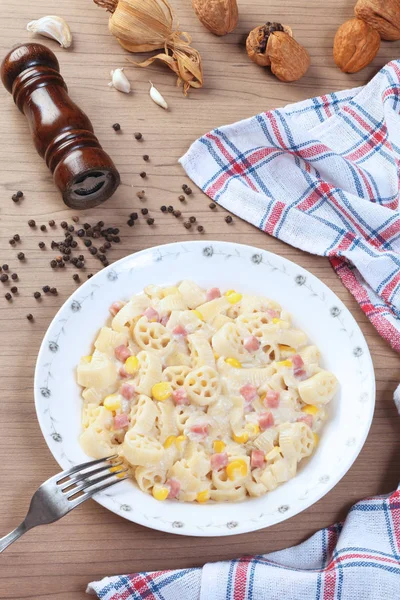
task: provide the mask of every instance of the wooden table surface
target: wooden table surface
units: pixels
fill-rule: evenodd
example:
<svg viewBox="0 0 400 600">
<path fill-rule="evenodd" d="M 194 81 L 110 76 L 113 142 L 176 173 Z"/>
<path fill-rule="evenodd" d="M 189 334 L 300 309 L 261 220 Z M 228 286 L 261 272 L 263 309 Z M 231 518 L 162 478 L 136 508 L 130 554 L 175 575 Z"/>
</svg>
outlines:
<svg viewBox="0 0 400 600">
<path fill-rule="evenodd" d="M 58 0 L 56 4 L 51 0 L 9 0 L 0 20 L 0 49 L 3 56 L 12 46 L 33 36 L 24 30 L 28 21 L 55 12 L 68 20 L 74 35 L 74 47 L 65 51 L 51 40 L 39 38 L 57 53 L 72 98 L 89 114 L 99 138 L 121 172 L 122 186 L 106 204 L 81 215 L 81 220 L 100 220 L 121 229 L 121 242 L 109 254 L 112 261 L 144 248 L 173 241 L 200 239 L 198 232 L 185 230 L 181 220 L 159 212 L 160 204 L 179 206 L 185 215 L 195 214 L 206 230 L 201 239 L 236 241 L 262 247 L 296 262 L 323 280 L 343 300 L 361 326 L 373 355 L 377 384 L 377 403 L 370 435 L 354 466 L 331 492 L 308 510 L 274 527 L 249 534 L 225 538 L 187 538 L 159 532 L 129 523 L 90 500 L 58 523 L 31 531 L 0 556 L 0 599 L 84 600 L 86 582 L 116 573 L 195 566 L 244 554 L 268 552 L 298 543 L 323 526 L 343 517 L 354 502 L 366 495 L 390 492 L 400 480 L 399 424 L 391 395 L 400 377 L 399 358 L 378 335 L 356 303 L 337 278 L 326 259 L 305 254 L 266 235 L 236 217 L 231 227 L 224 222 L 224 210 L 210 211 L 207 199 L 197 189 L 183 207 L 177 199 L 183 182 L 189 183 L 177 161 L 194 139 L 212 128 L 308 97 L 363 84 L 387 61 L 399 56 L 400 43 L 384 42 L 374 63 L 356 76 L 343 75 L 333 64 L 332 42 L 337 26 L 352 15 L 352 0 L 284 0 L 267 5 L 266 0 L 238 0 L 241 14 L 237 31 L 222 39 L 206 31 L 194 16 L 190 0 L 173 0 L 183 29 L 189 31 L 203 58 L 205 85 L 185 98 L 175 86 L 175 76 L 160 65 L 147 70 L 127 68 L 134 94 L 127 96 L 107 87 L 110 69 L 126 65 L 126 55 L 107 29 L 107 14 L 88 0 Z M 59 222 L 76 214 L 65 207 L 42 160 L 35 154 L 26 122 L 5 90 L 0 88 L 0 264 L 6 263 L 19 274 L 19 294 L 10 305 L 3 297 L 7 290 L 1 283 L 0 308 L 0 361 L 3 396 L 0 405 L 0 535 L 6 534 L 23 519 L 32 493 L 41 482 L 59 470 L 39 430 L 33 402 L 33 374 L 40 341 L 57 310 L 76 287 L 71 266 L 55 273 L 48 266 L 54 252 L 38 249 L 39 240 L 61 239 Z M 286 85 L 249 61 L 243 45 L 247 31 L 266 20 L 290 23 L 297 38 L 311 53 L 311 67 L 302 81 Z M 152 229 L 142 220 L 132 230 L 126 223 L 129 213 L 146 206 L 157 221 Z M 170 112 L 163 111 L 147 97 L 150 77 L 170 103 Z M 33 231 L 26 223 L 31 217 L 41 224 L 53 217 L 58 224 L 56 232 Z M 35 301 L 32 293 L 46 283 L 57 287 L 60 295 Z M 140 180 L 144 152 L 152 157 L 145 167 L 149 178 Z M 22 237 L 17 249 L 11 247 L 7 241 L 16 232 Z M 25 199 L 14 205 L 10 195 L 21 188 Z M 87 273 L 97 271 L 99 263 L 89 256 Z M 135 193 L 144 187 L 147 200 L 140 202 Z M 15 256 L 20 249 L 27 255 L 25 263 L 20 263 Z M 111 126 L 117 120 L 123 131 L 116 135 Z M 132 133 L 142 131 L 143 141 L 137 143 Z M 29 323 L 24 315 L 33 313 L 36 321 Z"/>
</svg>

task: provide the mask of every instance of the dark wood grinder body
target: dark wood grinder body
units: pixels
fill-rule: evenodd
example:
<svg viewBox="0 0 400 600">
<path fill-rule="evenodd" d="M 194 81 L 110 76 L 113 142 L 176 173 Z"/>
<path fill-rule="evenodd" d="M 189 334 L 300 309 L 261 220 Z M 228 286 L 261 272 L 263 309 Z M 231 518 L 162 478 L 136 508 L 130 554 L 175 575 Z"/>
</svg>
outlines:
<svg viewBox="0 0 400 600">
<path fill-rule="evenodd" d="M 55 183 L 60 190 L 66 205 L 76 209 L 84 209 L 93 207 L 105 201 L 114 193 L 120 182 L 120 176 L 110 157 L 102 148 L 93 131 L 92 124 L 86 115 L 69 97 L 66 84 L 60 73 L 58 60 L 52 51 L 39 43 L 29 43 L 18 46 L 8 53 L 1 66 L 1 78 L 5 87 L 13 96 L 15 102 L 28 121 L 36 149 L 46 162 L 53 175 Z"/>
</svg>

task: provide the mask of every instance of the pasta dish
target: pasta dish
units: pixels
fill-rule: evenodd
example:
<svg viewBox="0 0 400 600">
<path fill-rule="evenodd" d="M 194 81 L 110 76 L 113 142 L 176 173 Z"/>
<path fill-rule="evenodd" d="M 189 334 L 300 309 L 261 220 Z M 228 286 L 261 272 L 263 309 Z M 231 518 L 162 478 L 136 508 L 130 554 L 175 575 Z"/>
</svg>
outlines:
<svg viewBox="0 0 400 600">
<path fill-rule="evenodd" d="M 319 366 L 321 352 L 309 342 L 306 334 L 292 325 L 290 315 L 277 303 L 265 297 L 214 288 L 205 290 L 190 281 L 183 281 L 176 286 L 166 287 L 151 285 L 127 302 L 115 302 L 110 306 L 111 321 L 100 330 L 91 355 L 82 357 L 77 368 L 77 381 L 82 388 L 83 401 L 81 445 L 87 455 L 97 458 L 118 454 L 127 465 L 139 488 L 159 500 L 174 499 L 187 502 L 236 501 L 265 494 L 296 475 L 299 463 L 313 453 L 318 443 L 318 433 L 327 415 L 326 407 L 337 391 L 337 377 Z"/>
</svg>

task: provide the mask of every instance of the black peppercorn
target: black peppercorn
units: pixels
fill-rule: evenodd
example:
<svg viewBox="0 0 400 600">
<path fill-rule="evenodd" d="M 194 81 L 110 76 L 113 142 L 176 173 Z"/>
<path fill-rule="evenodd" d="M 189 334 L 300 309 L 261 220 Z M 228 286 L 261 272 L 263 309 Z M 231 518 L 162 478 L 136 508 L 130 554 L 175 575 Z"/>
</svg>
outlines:
<svg viewBox="0 0 400 600">
<path fill-rule="evenodd" d="M 79 217 L 78 215 L 74 215 L 72 218 L 72 221 L 76 223 L 80 222 L 79 221 Z"/>
<path fill-rule="evenodd" d="M 142 208 L 141 211 L 142 215 L 147 215 L 149 211 L 148 210 L 147 208 Z"/>
<path fill-rule="evenodd" d="M 63 229 L 67 229 L 68 227 L 68 226 L 67 222 L 63 221 L 60 224 Z"/>
<path fill-rule="evenodd" d="M 79 269 L 83 268 L 84 265 L 82 261 L 78 260 L 76 263 L 76 267 Z"/>
<path fill-rule="evenodd" d="M 70 260 L 70 256 L 66 254 L 64 254 L 63 257 L 63 261 L 65 262 L 69 262 Z"/>
<path fill-rule="evenodd" d="M 10 293 L 6 293 L 5 296 L 5 297 L 9 302 L 12 298 L 12 297 Z"/>
<path fill-rule="evenodd" d="M 146 221 L 148 225 L 153 225 L 155 220 L 153 219 L 155 218 L 148 218 Z"/>
<path fill-rule="evenodd" d="M 22 252 L 20 252 L 17 254 L 17 258 L 22 261 L 23 260 L 25 259 L 25 254 Z"/>
<path fill-rule="evenodd" d="M 134 212 L 130 214 L 131 219 L 136 220 L 138 219 L 138 213 L 136 212 Z"/>
<path fill-rule="evenodd" d="M 28 220 L 28 223 L 29 227 L 34 228 L 36 226 L 36 222 L 32 219 Z"/>
<path fill-rule="evenodd" d="M 160 210 L 163 212 L 167 212 L 167 207 L 164 205 L 160 207 Z"/>
<path fill-rule="evenodd" d="M 181 211 L 177 210 L 175 210 L 174 209 L 173 214 L 176 218 L 179 218 L 181 215 L 182 214 Z"/>
<path fill-rule="evenodd" d="M 53 259 L 53 260 L 50 261 L 50 265 L 52 268 L 56 268 L 57 266 L 57 261 Z"/>
<path fill-rule="evenodd" d="M 119 123 L 114 123 L 112 126 L 112 127 L 116 132 L 121 130 L 121 127 Z"/>
<path fill-rule="evenodd" d="M 105 246 L 100 246 L 99 250 L 101 253 L 105 253 L 106 251 L 106 250 Z"/>
<path fill-rule="evenodd" d="M 24 194 L 23 193 L 22 191 L 17 191 L 16 195 L 18 198 L 22 198 Z"/>
<path fill-rule="evenodd" d="M 71 245 L 70 243 L 71 248 L 76 248 L 77 246 L 78 245 L 76 240 L 71 241 Z"/>
<path fill-rule="evenodd" d="M 82 261 L 83 263 L 85 259 L 84 255 L 80 254 L 78 257 L 78 260 Z"/>
<path fill-rule="evenodd" d="M 134 136 L 136 140 L 141 140 L 143 136 L 142 135 L 140 132 L 136 132 L 135 131 Z"/>
<path fill-rule="evenodd" d="M 17 243 L 16 242 L 12 237 L 9 241 L 9 244 L 13 246 Z"/>
<path fill-rule="evenodd" d="M 141 200 L 145 198 L 145 192 L 143 189 L 142 191 L 138 191 L 136 195 L 140 200 L 141 198 Z"/>
<path fill-rule="evenodd" d="M 20 236 L 19 234 L 15 234 L 13 237 L 13 239 L 17 242 L 21 241 L 20 240 Z"/>
<path fill-rule="evenodd" d="M 105 259 L 106 261 L 106 257 L 105 254 L 98 254 L 98 258 L 102 263 Z"/>
<path fill-rule="evenodd" d="M 9 269 L 9 265 L 7 264 L 3 264 L 2 267 L 3 271 L 8 271 Z"/>
<path fill-rule="evenodd" d="M 53 295 L 57 295 L 58 293 L 57 288 L 53 287 L 51 288 L 50 289 L 50 293 Z"/>
<path fill-rule="evenodd" d="M 53 220 L 49 220 L 49 221 L 48 223 L 50 227 L 54 227 L 55 225 L 55 221 Z"/>
<path fill-rule="evenodd" d="M 233 222 L 233 220 L 231 216 L 229 215 L 225 217 L 225 222 L 229 224 Z"/>
<path fill-rule="evenodd" d="M 216 204 L 213 202 L 209 204 L 209 208 L 211 209 L 215 209 L 216 208 Z"/>
<path fill-rule="evenodd" d="M 174 209 L 175 208 L 171 205 L 169 205 L 167 209 L 167 210 L 169 213 L 173 213 Z"/>
<path fill-rule="evenodd" d="M 129 227 L 133 227 L 135 223 L 135 221 L 131 219 L 130 218 L 127 222 L 127 223 Z"/>
<path fill-rule="evenodd" d="M 42 291 L 45 293 L 49 293 L 50 291 L 50 286 L 46 285 L 42 287 Z"/>
<path fill-rule="evenodd" d="M 68 231 L 71 232 L 71 233 L 75 231 L 75 229 L 73 225 L 71 225 L 68 227 Z"/>
<path fill-rule="evenodd" d="M 143 160 L 146 162 L 150 161 L 149 160 L 149 155 L 145 154 L 144 156 L 143 154 Z"/>
<path fill-rule="evenodd" d="M 79 237 L 83 237 L 85 234 L 85 230 L 83 229 L 81 229 L 77 231 L 78 238 Z"/>
<path fill-rule="evenodd" d="M 18 287 L 16 286 L 14 286 L 10 288 L 10 291 L 14 294 L 16 294 L 18 291 Z"/>
<path fill-rule="evenodd" d="M 19 199 L 17 195 L 15 194 L 13 194 L 12 197 L 12 199 L 15 203 L 19 201 Z"/>
<path fill-rule="evenodd" d="M 192 189 L 190 187 L 186 187 L 184 191 L 186 195 L 191 195 L 192 193 Z"/>
<path fill-rule="evenodd" d="M 45 226 L 44 224 L 40 226 L 40 230 L 44 232 L 45 231 L 47 230 L 46 224 Z"/>
<path fill-rule="evenodd" d="M 139 173 L 140 177 L 142 178 L 146 178 L 147 175 L 145 171 L 143 171 Z"/>
<path fill-rule="evenodd" d="M 79 260 L 75 257 L 72 257 L 70 261 L 71 263 L 72 264 L 76 266 L 76 264 L 78 261 Z"/>
<path fill-rule="evenodd" d="M 99 222 L 98 220 L 97 226 L 101 228 L 104 227 L 104 221 L 100 220 Z"/>
<path fill-rule="evenodd" d="M 7 274 L 3 273 L 0 277 L 0 281 L 3 283 L 7 282 L 9 278 Z"/>
<path fill-rule="evenodd" d="M 40 299 L 41 297 L 41 293 L 39 291 L 35 291 L 33 295 L 35 299 Z"/>
<path fill-rule="evenodd" d="M 183 184 L 182 186 L 182 190 L 186 191 L 185 190 L 189 187 L 188 186 L 187 184 Z"/>
<path fill-rule="evenodd" d="M 84 240 L 84 244 L 88 249 L 92 244 L 91 240 L 87 239 L 88 240 Z"/>
<path fill-rule="evenodd" d="M 100 237 L 100 233 L 98 231 L 94 231 L 96 232 L 93 232 L 93 236 L 91 237 L 98 239 Z"/>
<path fill-rule="evenodd" d="M 120 232 L 119 228 L 113 228 L 112 232 L 114 235 L 118 235 Z"/>
<path fill-rule="evenodd" d="M 120 237 L 118 236 L 113 236 L 113 242 L 116 243 L 120 243 Z"/>
<path fill-rule="evenodd" d="M 39 248 L 43 249 L 44 247 L 45 249 L 45 243 L 42 241 L 38 243 Z"/>
<path fill-rule="evenodd" d="M 75 273 L 74 275 L 73 273 L 73 280 L 77 282 L 81 281 L 80 280 L 79 274 Z"/>
<path fill-rule="evenodd" d="M 84 229 L 86 230 L 90 228 L 90 224 L 88 223 L 84 223 L 83 226 Z"/>
<path fill-rule="evenodd" d="M 197 231 L 201 233 L 204 232 L 204 227 L 200 225 L 197 227 Z"/>
<path fill-rule="evenodd" d="M 108 242 L 112 242 L 113 240 L 113 236 L 111 235 L 106 235 L 106 239 Z"/>
<path fill-rule="evenodd" d="M 94 256 L 95 255 L 97 254 L 97 249 L 96 247 L 93 247 L 89 248 L 89 250 L 90 254 Z"/>
<path fill-rule="evenodd" d="M 89 279 L 93 277 L 93 274 L 91 273 L 87 275 L 87 279 Z"/>
<path fill-rule="evenodd" d="M 18 279 L 18 275 L 17 273 L 13 273 L 11 274 L 11 278 L 13 281 L 17 281 Z"/>
<path fill-rule="evenodd" d="M 29 321 L 33 321 L 33 315 L 30 313 L 26 315 L 26 317 Z"/>
<path fill-rule="evenodd" d="M 65 263 L 62 261 L 58 263 L 59 268 L 63 268 L 65 267 Z"/>
<path fill-rule="evenodd" d="M 54 249 L 59 247 L 59 243 L 53 240 L 52 240 L 51 244 L 51 248 Z"/>
<path fill-rule="evenodd" d="M 185 196 L 183 195 L 179 195 L 179 196 L 178 198 L 180 202 L 184 202 L 185 200 Z"/>
<path fill-rule="evenodd" d="M 190 229 L 191 227 L 191 223 L 187 221 L 188 222 L 184 222 L 184 226 L 186 229 Z"/>
<path fill-rule="evenodd" d="M 195 223 L 196 222 L 196 218 L 195 216 L 191 216 L 190 218 L 189 216 L 189 220 L 191 223 Z"/>
</svg>

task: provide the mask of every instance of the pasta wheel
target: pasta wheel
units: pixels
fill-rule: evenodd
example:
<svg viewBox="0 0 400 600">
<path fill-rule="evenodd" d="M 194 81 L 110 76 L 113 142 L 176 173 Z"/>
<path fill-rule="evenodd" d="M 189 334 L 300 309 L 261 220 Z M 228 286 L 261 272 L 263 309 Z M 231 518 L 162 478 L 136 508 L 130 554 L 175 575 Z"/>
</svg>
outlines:
<svg viewBox="0 0 400 600">
<path fill-rule="evenodd" d="M 338 385 L 336 377 L 328 371 L 323 370 L 308 379 L 301 381 L 298 387 L 300 398 L 307 404 L 326 404 L 331 401 L 337 391 Z"/>
<path fill-rule="evenodd" d="M 273 318 L 264 312 L 260 312 L 248 313 L 246 312 L 239 316 L 236 322 L 243 336 L 244 335 L 253 335 L 258 338 L 263 338 L 263 326 L 269 324 Z"/>
<path fill-rule="evenodd" d="M 212 338 L 212 345 L 215 352 L 220 356 L 234 358 L 242 362 L 246 360 L 249 355 L 243 345 L 243 338 L 236 324 L 234 323 L 226 323 Z"/>
<path fill-rule="evenodd" d="M 117 370 L 115 364 L 111 362 L 105 354 L 95 351 L 90 362 L 83 362 L 78 365 L 77 370 L 77 381 L 79 385 L 96 390 L 104 390 L 116 385 L 117 379 Z"/>
<path fill-rule="evenodd" d="M 185 389 L 190 400 L 195 404 L 199 406 L 207 406 L 216 400 L 220 392 L 220 382 L 218 374 L 212 367 L 207 366 L 203 366 L 192 371 L 186 376 L 184 384 Z"/>
<path fill-rule="evenodd" d="M 188 336 L 188 343 L 189 347 L 192 366 L 196 368 L 201 367 L 206 365 L 210 367 L 215 368 L 215 359 L 213 351 L 207 339 L 199 334 L 193 334 Z"/>
<path fill-rule="evenodd" d="M 154 428 L 156 420 L 159 416 L 158 408 L 155 402 L 146 395 L 142 394 L 138 398 L 136 405 L 133 406 L 130 414 L 131 426 L 134 431 L 140 434 L 145 435 L 149 434 Z"/>
<path fill-rule="evenodd" d="M 178 406 L 175 415 L 176 425 L 179 433 L 183 433 L 186 427 L 188 419 L 192 416 L 195 411 L 194 407 L 190 406 Z"/>
<path fill-rule="evenodd" d="M 142 350 L 137 356 L 139 364 L 138 369 L 138 374 L 134 380 L 135 387 L 138 392 L 147 396 L 150 396 L 152 387 L 162 379 L 162 366 L 160 358 L 156 355 Z"/>
<path fill-rule="evenodd" d="M 315 442 L 313 433 L 310 427 L 305 422 L 297 422 L 295 423 L 288 423 L 279 426 L 279 446 L 284 457 L 288 459 L 296 459 L 298 462 L 305 457 L 310 456 L 314 448 Z"/>
<path fill-rule="evenodd" d="M 157 467 L 150 468 L 148 467 L 140 466 L 135 468 L 135 477 L 140 489 L 145 492 L 150 492 L 155 484 L 161 484 L 165 483 L 166 479 L 166 473 L 161 469 Z"/>
<path fill-rule="evenodd" d="M 162 377 L 164 381 L 166 381 L 170 383 L 173 390 L 177 390 L 178 388 L 183 387 L 185 378 L 188 373 L 192 370 L 187 366 L 181 364 L 178 366 L 171 366 L 164 369 Z"/>
<path fill-rule="evenodd" d="M 114 357 L 114 349 L 119 346 L 128 344 L 128 332 L 120 332 L 114 331 L 108 327 L 103 327 L 100 332 L 96 340 L 94 345 L 97 350 L 110 356 Z"/>
<path fill-rule="evenodd" d="M 171 333 L 160 323 L 156 322 L 149 322 L 145 316 L 139 319 L 134 328 L 134 338 L 138 345 L 144 350 L 166 354 L 169 350 L 172 343 Z"/>
<path fill-rule="evenodd" d="M 126 434 L 122 446 L 123 454 L 127 460 L 131 465 L 147 467 L 159 464 L 163 457 L 164 449 L 160 442 L 155 439 L 150 438 L 140 434 L 131 429 Z"/>
<path fill-rule="evenodd" d="M 178 288 L 187 306 L 191 309 L 196 309 L 200 305 L 204 303 L 206 299 L 206 295 L 203 289 L 193 282 L 189 281 L 182 281 Z"/>
<path fill-rule="evenodd" d="M 136 296 L 125 305 L 115 316 L 112 321 L 112 329 L 118 332 L 125 332 L 135 318 L 139 317 L 150 305 L 150 301 L 148 297 L 143 294 Z"/>
</svg>

